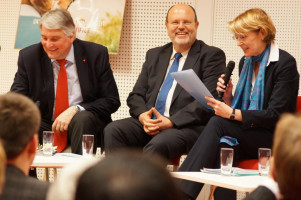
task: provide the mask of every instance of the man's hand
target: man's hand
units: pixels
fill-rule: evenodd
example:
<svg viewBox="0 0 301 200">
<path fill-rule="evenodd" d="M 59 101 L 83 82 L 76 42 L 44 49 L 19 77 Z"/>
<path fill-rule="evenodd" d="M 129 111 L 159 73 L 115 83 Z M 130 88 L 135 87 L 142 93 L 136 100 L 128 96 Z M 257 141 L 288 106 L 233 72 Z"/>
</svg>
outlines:
<svg viewBox="0 0 301 200">
<path fill-rule="evenodd" d="M 172 122 L 166 117 L 162 115 L 154 108 L 153 109 L 154 116 L 155 114 L 158 120 L 159 119 L 162 121 L 156 124 L 159 126 L 159 130 L 164 130 L 170 128 L 174 127 L 173 126 Z"/>
<path fill-rule="evenodd" d="M 139 115 L 139 120 L 140 122 L 143 126 L 145 132 L 150 135 L 155 135 L 159 133 L 159 126 L 157 124 L 162 121 L 159 119 L 151 119 L 153 113 L 153 109 L 155 108 L 151 108 L 150 110 L 143 113 Z"/>
<path fill-rule="evenodd" d="M 52 126 L 52 130 L 54 131 L 58 131 L 56 132 L 61 133 L 68 130 L 68 127 L 71 121 L 74 116 L 78 111 L 77 111 L 75 106 L 71 106 L 59 115 L 55 120 Z"/>
<path fill-rule="evenodd" d="M 150 135 L 155 135 L 159 133 L 159 131 L 164 130 L 170 128 L 174 127 L 173 126 L 172 122 L 167 118 L 160 114 L 155 108 L 151 108 L 150 110 L 143 113 L 139 115 L 139 120 L 140 122 L 143 126 L 145 132 Z M 158 118 L 156 119 L 151 119 L 152 115 L 153 114 Z"/>
</svg>

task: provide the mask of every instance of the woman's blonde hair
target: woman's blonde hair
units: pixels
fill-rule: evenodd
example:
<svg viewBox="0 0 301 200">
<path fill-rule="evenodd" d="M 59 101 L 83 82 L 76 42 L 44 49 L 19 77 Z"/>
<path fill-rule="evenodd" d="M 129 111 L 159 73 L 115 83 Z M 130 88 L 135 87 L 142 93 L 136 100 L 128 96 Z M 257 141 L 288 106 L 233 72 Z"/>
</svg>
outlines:
<svg viewBox="0 0 301 200">
<path fill-rule="evenodd" d="M 269 44 L 273 42 L 275 38 L 276 30 L 274 25 L 271 19 L 265 11 L 259 8 L 254 8 L 246 11 L 237 16 L 234 20 L 228 22 L 228 28 L 232 33 L 236 35 L 243 36 L 248 32 L 253 31 L 258 31 L 263 28 L 265 35 L 264 41 Z"/>
</svg>

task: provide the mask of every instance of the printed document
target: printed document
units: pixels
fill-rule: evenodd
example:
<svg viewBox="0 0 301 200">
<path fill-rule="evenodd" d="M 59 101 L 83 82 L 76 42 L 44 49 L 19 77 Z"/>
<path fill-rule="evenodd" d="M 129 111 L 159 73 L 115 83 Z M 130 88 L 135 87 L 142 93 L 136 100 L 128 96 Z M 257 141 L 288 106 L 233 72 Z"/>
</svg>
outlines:
<svg viewBox="0 0 301 200">
<path fill-rule="evenodd" d="M 212 107 L 207 105 L 207 101 L 208 102 L 205 98 L 205 96 L 208 96 L 214 98 L 212 95 L 203 83 L 192 69 L 188 69 L 190 70 L 187 70 L 176 72 L 171 73 L 171 75 L 186 91 L 198 101 L 205 107 L 208 109 L 213 110 Z"/>
</svg>

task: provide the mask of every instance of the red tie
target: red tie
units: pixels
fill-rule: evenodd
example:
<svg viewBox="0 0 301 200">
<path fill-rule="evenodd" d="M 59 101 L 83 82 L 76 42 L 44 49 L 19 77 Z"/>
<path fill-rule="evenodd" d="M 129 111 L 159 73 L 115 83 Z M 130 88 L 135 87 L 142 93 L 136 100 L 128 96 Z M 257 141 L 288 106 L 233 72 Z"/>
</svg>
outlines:
<svg viewBox="0 0 301 200">
<path fill-rule="evenodd" d="M 54 119 L 55 119 L 64 111 L 69 107 L 68 94 L 68 90 L 67 75 L 65 66 L 66 60 L 64 59 L 62 60 L 57 60 L 57 61 L 60 65 L 60 70 L 58 75 L 56 93 L 55 104 L 54 115 Z M 60 152 L 64 150 L 67 145 L 67 131 L 60 134 L 56 132 L 55 133 L 54 142 L 54 146 L 57 146 L 57 152 Z"/>
</svg>

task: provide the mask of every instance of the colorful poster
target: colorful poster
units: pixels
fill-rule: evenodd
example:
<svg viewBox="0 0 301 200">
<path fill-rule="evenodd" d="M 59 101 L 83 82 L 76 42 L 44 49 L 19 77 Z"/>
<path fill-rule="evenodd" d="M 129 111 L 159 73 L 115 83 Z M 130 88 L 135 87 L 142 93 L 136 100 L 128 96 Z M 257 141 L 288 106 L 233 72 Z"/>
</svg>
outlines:
<svg viewBox="0 0 301 200">
<path fill-rule="evenodd" d="M 126 0 L 112 0 L 108 1 L 102 0 L 22 0 L 21 3 L 20 13 L 16 39 L 15 48 L 23 48 L 35 43 L 40 42 L 40 31 L 38 24 L 40 18 L 43 14 L 51 9 L 54 9 L 58 7 L 68 10 L 72 16 L 76 27 L 76 37 L 80 39 L 97 43 L 106 46 L 108 49 L 109 53 L 118 53 L 120 39 L 125 5 Z"/>
</svg>

